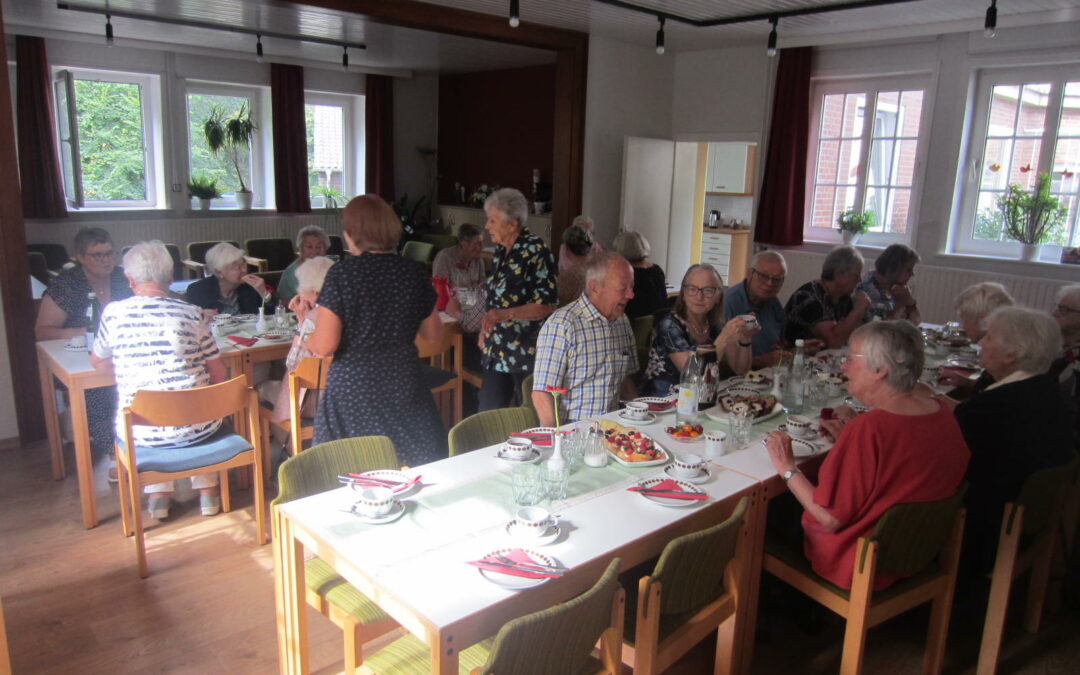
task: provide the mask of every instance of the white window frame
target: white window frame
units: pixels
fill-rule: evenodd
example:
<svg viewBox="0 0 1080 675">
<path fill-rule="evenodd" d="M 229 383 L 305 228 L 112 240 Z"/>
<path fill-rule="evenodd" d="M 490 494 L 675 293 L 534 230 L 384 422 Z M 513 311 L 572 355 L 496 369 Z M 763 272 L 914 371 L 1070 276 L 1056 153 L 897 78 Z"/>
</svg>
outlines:
<svg viewBox="0 0 1080 675">
<path fill-rule="evenodd" d="M 71 140 L 61 135 L 60 116 L 66 114 L 74 120 L 76 102 L 72 102 L 73 80 L 78 79 L 140 85 L 140 103 L 141 107 L 146 200 L 103 200 L 85 201 L 82 192 L 82 177 L 72 175 L 72 181 L 78 190 L 72 197 L 66 194 L 69 210 L 166 209 L 163 162 L 161 81 L 157 74 L 58 65 L 51 68 L 54 88 L 63 85 L 68 91 L 68 111 L 56 110 L 55 130 L 58 156 L 61 160 L 61 171 L 66 175 L 68 171 L 81 171 L 80 150 L 75 144 L 70 145 L 73 160 L 70 167 L 63 160 L 62 144 Z M 53 104 L 59 106 L 59 98 Z"/>
<path fill-rule="evenodd" d="M 343 162 L 344 166 L 343 191 L 346 197 L 363 194 L 365 190 L 365 154 L 364 139 L 365 135 L 364 100 L 363 95 L 338 93 L 323 91 L 305 91 L 305 104 L 341 106 L 343 111 Z"/>
<path fill-rule="evenodd" d="M 873 130 L 873 116 L 879 92 L 919 90 L 923 92 L 916 152 L 908 210 L 909 216 L 907 231 L 903 233 L 887 233 L 869 232 L 862 234 L 859 240 L 860 245 L 885 247 L 894 243 L 911 244 L 915 239 L 923 189 L 927 149 L 933 108 L 933 79 L 930 73 L 901 74 L 865 76 L 823 76 L 811 78 L 811 109 L 806 170 L 806 187 L 803 234 L 804 240 L 836 244 L 843 240 L 834 223 L 830 228 L 811 227 L 812 221 L 822 107 L 825 95 L 863 93 L 866 97 L 867 113 L 864 117 L 859 160 L 860 174 L 855 189 L 855 205 L 858 210 L 865 202 L 867 176 Z"/>
<path fill-rule="evenodd" d="M 248 99 L 252 118 L 258 128 L 252 138 L 250 152 L 251 170 L 248 188 L 254 192 L 252 208 L 267 208 L 272 202 L 264 187 L 273 183 L 272 150 L 264 143 L 272 122 L 263 105 L 265 96 L 264 87 L 254 85 L 232 84 L 189 79 L 185 81 L 182 104 L 182 115 L 185 143 L 182 149 L 186 175 L 184 185 L 189 181 L 192 173 L 191 160 L 191 139 L 187 134 L 190 124 L 188 98 L 190 94 L 244 97 Z M 236 198 L 227 196 L 212 200 L 211 209 L 239 209 Z M 187 198 L 186 187 L 184 194 L 189 209 L 193 208 Z"/>
<path fill-rule="evenodd" d="M 950 230 L 947 250 L 951 253 L 1016 258 L 1020 253 L 1020 243 L 977 240 L 973 238 L 983 165 L 982 157 L 989 125 L 990 99 L 995 85 L 1019 85 L 1036 82 L 1050 82 L 1051 86 L 1041 144 L 1038 172 L 1051 172 L 1061 109 L 1062 92 L 1066 81 L 1080 81 L 1078 64 L 1020 66 L 981 69 L 976 75 L 976 83 L 967 132 L 967 150 L 958 179 L 957 193 L 954 198 L 959 205 Z M 1070 229 L 1080 226 L 1072 222 Z"/>
</svg>

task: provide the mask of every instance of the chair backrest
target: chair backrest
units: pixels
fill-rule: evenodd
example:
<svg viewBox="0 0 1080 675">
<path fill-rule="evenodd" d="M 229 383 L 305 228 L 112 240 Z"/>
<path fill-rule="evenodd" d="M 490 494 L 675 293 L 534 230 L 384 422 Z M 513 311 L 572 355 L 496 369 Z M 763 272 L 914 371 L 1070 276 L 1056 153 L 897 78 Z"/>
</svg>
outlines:
<svg viewBox="0 0 1080 675">
<path fill-rule="evenodd" d="M 520 395 L 521 395 L 521 406 L 535 410 L 532 400 L 532 392 L 534 377 L 531 373 L 522 380 Z"/>
<path fill-rule="evenodd" d="M 431 341 L 424 338 L 418 334 L 414 341 L 418 351 L 418 356 L 423 359 L 427 359 L 447 353 L 452 349 L 454 341 L 454 333 L 444 328 L 441 332 L 440 337 L 437 341 Z"/>
<path fill-rule="evenodd" d="M 638 356 L 640 372 L 644 373 L 648 363 L 648 357 L 655 321 L 654 316 L 650 314 L 635 318 L 632 324 Z"/>
<path fill-rule="evenodd" d="M 345 258 L 345 252 L 344 243 L 342 237 L 338 235 L 330 235 L 328 235 L 330 244 L 327 254 L 330 255 L 336 255 L 340 261 Z"/>
<path fill-rule="evenodd" d="M 429 263 L 433 260 L 435 252 L 435 245 L 428 243 L 414 240 L 406 242 L 402 250 L 401 254 L 404 258 L 425 264 Z"/>
<path fill-rule="evenodd" d="M 957 513 L 963 508 L 963 499 L 969 486 L 964 481 L 951 497 L 937 501 L 894 505 L 882 515 L 868 539 L 879 543 L 876 571 L 878 574 L 911 575 L 923 569 L 939 556 L 952 531 Z M 855 565 L 861 565 L 864 561 L 857 559 Z M 865 550 L 858 555 L 865 555 Z"/>
<path fill-rule="evenodd" d="M 649 585 L 659 581 L 662 585 L 660 614 L 676 614 L 693 611 L 713 601 L 724 592 L 724 574 L 727 566 L 734 556 L 748 506 L 748 501 L 746 497 L 740 499 L 731 515 L 722 523 L 703 530 L 675 538 L 667 544 L 654 569 Z M 648 599 L 647 585 L 646 592 L 639 600 L 643 603 Z"/>
<path fill-rule="evenodd" d="M 297 258 L 293 240 L 286 238 L 259 238 L 246 240 L 244 244 L 245 250 L 248 256 L 267 260 L 267 271 L 278 271 L 283 270 Z"/>
<path fill-rule="evenodd" d="M 180 390 L 138 390 L 130 405 L 124 409 L 124 417 L 135 425 L 162 426 L 183 426 L 202 423 L 223 418 L 247 408 L 254 393 L 243 375 L 227 381 L 202 387 Z"/>
<path fill-rule="evenodd" d="M 1027 478 L 1015 503 L 1023 508 L 1022 535 L 1037 535 L 1053 524 L 1066 490 L 1074 478 L 1078 460 L 1074 453 L 1072 460 L 1065 464 L 1036 471 Z M 1013 526 L 1010 521 L 1008 526 L 1011 531 Z M 1015 509 L 1010 512 L 1015 515 Z"/>
<path fill-rule="evenodd" d="M 546 675 L 553 673 L 580 673 L 588 662 L 594 645 L 611 623 L 612 601 L 620 589 L 618 581 L 619 558 L 615 558 L 593 587 L 575 598 L 547 609 L 512 620 L 501 628 L 495 638 L 487 661 L 480 671 L 485 674 Z"/>
<path fill-rule="evenodd" d="M 533 409 L 524 407 L 511 407 L 480 412 L 466 418 L 454 426 L 449 433 L 449 456 L 453 456 L 493 445 L 505 441 L 511 433 L 519 432 L 539 425 L 536 413 Z"/>
<path fill-rule="evenodd" d="M 46 264 L 49 270 L 56 272 L 60 271 L 72 260 L 64 246 L 60 244 L 43 243 L 45 244 L 27 244 L 28 251 L 40 253 L 45 257 Z"/>
<path fill-rule="evenodd" d="M 205 256 L 207 251 L 214 246 L 222 242 L 219 241 L 202 241 L 200 242 L 191 242 L 187 244 L 187 249 L 188 259 L 192 260 L 196 262 L 205 264 Z M 238 248 L 240 248 L 239 242 L 230 240 L 226 242 Z"/>
<path fill-rule="evenodd" d="M 399 469 L 400 465 L 392 441 L 386 436 L 368 436 L 342 439 L 313 446 L 304 452 L 289 458 L 280 465 L 278 473 L 279 485 L 279 494 L 270 504 L 276 505 L 339 487 L 337 475 L 383 469 Z"/>
<path fill-rule="evenodd" d="M 31 276 L 46 285 L 50 283 L 52 278 L 49 271 L 45 256 L 42 253 L 34 251 L 28 251 L 29 272 Z"/>
<path fill-rule="evenodd" d="M 333 357 L 324 357 L 324 358 L 309 356 L 301 359 L 290 375 L 295 378 L 299 387 L 310 389 L 320 389 L 324 388 L 329 365 L 333 362 Z"/>
<path fill-rule="evenodd" d="M 427 233 L 419 236 L 418 241 L 432 244 L 435 248 L 436 253 L 443 249 L 452 247 L 457 245 L 459 241 L 457 236 L 450 234 Z"/>
<path fill-rule="evenodd" d="M 280 284 L 284 271 L 285 270 L 275 270 L 277 271 L 255 272 L 255 274 L 261 278 L 268 286 L 276 291 Z"/>
<path fill-rule="evenodd" d="M 174 244 L 163 244 L 173 260 L 173 272 L 174 280 L 184 279 L 184 267 L 181 256 L 180 251 L 178 246 Z M 134 246 L 126 246 L 121 249 L 121 257 L 120 264 L 122 264 L 122 257 Z"/>
</svg>

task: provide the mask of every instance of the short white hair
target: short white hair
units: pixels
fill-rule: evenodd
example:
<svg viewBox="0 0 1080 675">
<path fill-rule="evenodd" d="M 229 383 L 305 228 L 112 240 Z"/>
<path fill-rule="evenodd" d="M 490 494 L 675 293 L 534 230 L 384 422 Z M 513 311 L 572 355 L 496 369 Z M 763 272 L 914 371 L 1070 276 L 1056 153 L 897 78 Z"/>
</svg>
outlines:
<svg viewBox="0 0 1080 675">
<path fill-rule="evenodd" d="M 787 269 L 786 261 L 782 254 L 777 251 L 768 249 L 757 252 L 751 259 L 750 266 L 752 268 L 756 267 L 757 263 L 761 261 L 773 261 L 778 262 L 784 266 L 785 270 Z"/>
<path fill-rule="evenodd" d="M 206 267 L 211 274 L 222 272 L 238 260 L 242 260 L 245 255 L 244 251 L 234 246 L 227 242 L 220 242 L 207 251 L 205 257 Z"/>
<path fill-rule="evenodd" d="M 319 256 L 308 259 L 296 268 L 297 290 L 300 291 L 311 290 L 320 291 L 323 285 L 327 272 L 334 263 L 330 258 L 323 256 Z"/>
<path fill-rule="evenodd" d="M 862 254 L 852 245 L 842 245 L 834 248 L 827 254 L 822 266 L 821 278 L 825 280 L 835 280 L 837 276 L 850 273 L 856 270 L 861 271 L 864 267 L 864 260 Z"/>
<path fill-rule="evenodd" d="M 1059 288 L 1056 295 L 1056 299 L 1057 303 L 1061 303 L 1067 299 L 1080 299 L 1080 284 L 1069 284 Z"/>
<path fill-rule="evenodd" d="M 629 261 L 634 262 L 639 262 L 644 260 L 651 254 L 651 247 L 649 243 L 642 234 L 636 231 L 627 230 L 619 233 L 615 238 L 612 245 L 613 249 Z"/>
<path fill-rule="evenodd" d="M 1017 368 L 1027 373 L 1038 374 L 1046 372 L 1054 360 L 1061 353 L 1063 344 L 1059 324 L 1048 313 L 1024 307 L 1004 306 L 993 311 L 986 319 L 986 328 L 988 333 L 992 331 L 996 346 L 1001 350 L 1015 355 Z"/>
<path fill-rule="evenodd" d="M 619 262 L 629 266 L 628 261 L 616 252 L 612 251 L 605 251 L 591 255 L 586 265 L 586 282 L 587 286 L 595 282 L 601 286 L 604 282 L 612 263 Z"/>
<path fill-rule="evenodd" d="M 309 225 L 302 228 L 298 233 L 296 239 L 296 250 L 300 251 L 303 246 L 304 239 L 308 237 L 319 237 L 323 244 L 325 250 L 329 250 L 330 246 L 330 242 L 329 237 L 323 228 L 317 225 Z"/>
<path fill-rule="evenodd" d="M 999 307 L 1014 305 L 1014 300 L 1002 284 L 995 282 L 982 282 L 968 287 L 958 295 L 955 301 L 955 308 L 959 315 L 974 321 L 980 321 L 984 319 Z"/>
<path fill-rule="evenodd" d="M 147 242 L 141 242 L 130 248 L 123 257 L 123 264 L 125 275 L 136 284 L 145 283 L 155 283 L 167 286 L 173 279 L 174 264 L 171 256 L 164 244 L 160 241 L 154 240 Z"/>
<path fill-rule="evenodd" d="M 921 334 L 910 322 L 900 320 L 873 322 L 862 326 L 852 333 L 850 340 L 851 344 L 858 338 L 863 360 L 867 368 L 873 371 L 886 370 L 885 385 L 898 392 L 909 392 L 913 390 L 921 374 L 924 363 L 924 342 Z"/>
<path fill-rule="evenodd" d="M 512 188 L 501 188 L 491 193 L 486 199 L 483 207 L 485 214 L 490 215 L 489 210 L 493 208 L 501 212 L 510 221 L 516 221 L 518 228 L 525 228 L 528 217 L 528 203 L 525 197 L 519 190 Z"/>
</svg>

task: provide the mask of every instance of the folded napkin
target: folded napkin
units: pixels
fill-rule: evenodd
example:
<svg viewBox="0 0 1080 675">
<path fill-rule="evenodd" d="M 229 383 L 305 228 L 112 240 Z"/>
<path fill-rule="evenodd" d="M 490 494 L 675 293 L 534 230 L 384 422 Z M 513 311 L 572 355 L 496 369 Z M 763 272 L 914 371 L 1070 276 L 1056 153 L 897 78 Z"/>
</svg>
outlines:
<svg viewBox="0 0 1080 675">
<path fill-rule="evenodd" d="M 648 410 L 654 412 L 661 411 L 665 411 L 669 409 L 674 406 L 674 402 L 668 401 L 662 402 L 648 402 Z"/>
<path fill-rule="evenodd" d="M 417 476 L 407 481 L 401 481 L 390 478 L 366 476 L 361 474 L 351 473 L 345 476 L 337 476 L 340 482 L 358 485 L 362 485 L 366 487 L 386 487 L 396 491 L 400 491 L 413 485 L 421 480 L 421 476 Z"/>
<path fill-rule="evenodd" d="M 669 479 L 665 479 L 659 483 L 646 487 L 638 485 L 627 489 L 633 492 L 641 492 L 648 494 L 658 491 L 671 491 L 671 494 L 659 494 L 655 496 L 674 499 L 693 500 L 703 500 L 708 498 L 707 494 L 699 492 L 687 492 L 677 483 L 673 480 Z"/>
<path fill-rule="evenodd" d="M 532 571 L 508 566 L 491 555 L 476 561 L 468 561 L 467 564 L 492 572 L 532 579 L 557 578 L 560 574 L 543 571 L 539 569 Z M 502 555 L 516 564 L 528 564 L 545 565 L 534 560 L 521 549 L 514 549 Z"/>
<path fill-rule="evenodd" d="M 228 336 L 228 339 L 236 344 L 246 347 L 250 347 L 257 343 L 257 338 L 250 338 L 239 336 Z"/>
<path fill-rule="evenodd" d="M 535 433 L 513 432 L 510 436 L 530 439 L 533 443 L 534 446 L 547 447 L 551 446 L 553 442 L 553 436 L 551 432 Z"/>
</svg>

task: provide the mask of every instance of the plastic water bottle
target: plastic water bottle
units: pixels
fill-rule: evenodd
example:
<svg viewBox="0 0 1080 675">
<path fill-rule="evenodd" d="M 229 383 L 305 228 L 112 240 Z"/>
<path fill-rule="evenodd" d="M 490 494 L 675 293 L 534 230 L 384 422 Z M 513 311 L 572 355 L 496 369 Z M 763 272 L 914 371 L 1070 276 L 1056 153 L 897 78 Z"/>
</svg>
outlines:
<svg viewBox="0 0 1080 675">
<path fill-rule="evenodd" d="M 696 351 L 692 351 L 681 373 L 676 412 L 676 424 L 697 424 L 700 417 L 698 410 L 699 399 L 703 386 L 702 363 Z"/>
<path fill-rule="evenodd" d="M 804 405 L 805 386 L 807 381 L 807 370 L 804 351 L 804 341 L 800 339 L 795 342 L 796 350 L 784 387 L 782 404 L 788 413 L 801 413 Z"/>
<path fill-rule="evenodd" d="M 553 451 L 551 457 L 544 463 L 542 477 L 543 485 L 548 498 L 552 500 L 564 499 L 566 495 L 566 489 L 570 473 L 570 469 L 562 454 L 561 440 L 561 434 L 553 433 Z"/>
</svg>

